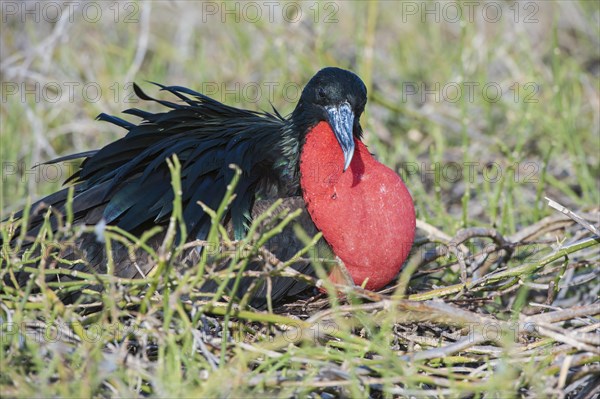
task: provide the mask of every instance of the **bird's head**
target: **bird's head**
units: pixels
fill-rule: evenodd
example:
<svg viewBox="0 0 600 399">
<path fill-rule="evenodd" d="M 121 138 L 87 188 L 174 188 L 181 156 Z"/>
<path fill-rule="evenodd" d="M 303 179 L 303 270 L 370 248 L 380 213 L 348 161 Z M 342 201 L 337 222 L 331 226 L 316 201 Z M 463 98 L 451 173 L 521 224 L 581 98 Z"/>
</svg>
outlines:
<svg viewBox="0 0 600 399">
<path fill-rule="evenodd" d="M 349 71 L 334 67 L 328 67 L 319 71 L 308 83 L 304 89 L 297 106 L 292 115 L 293 119 L 310 128 L 322 121 L 329 123 L 344 154 L 344 171 L 348 168 L 352 160 L 355 148 L 354 137 L 362 139 L 362 130 L 359 120 L 367 101 L 367 93 L 366 86 L 357 75 Z"/>
</svg>

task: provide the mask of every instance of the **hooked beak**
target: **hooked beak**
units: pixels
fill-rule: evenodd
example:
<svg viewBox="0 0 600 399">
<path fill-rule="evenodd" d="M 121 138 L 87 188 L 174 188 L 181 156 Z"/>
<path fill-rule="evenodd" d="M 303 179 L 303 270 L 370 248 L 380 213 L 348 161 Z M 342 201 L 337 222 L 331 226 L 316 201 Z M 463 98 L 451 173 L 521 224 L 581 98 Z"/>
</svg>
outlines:
<svg viewBox="0 0 600 399">
<path fill-rule="evenodd" d="M 344 167 L 343 171 L 346 171 L 352 160 L 355 148 L 353 133 L 354 114 L 350 106 L 346 101 L 338 106 L 327 107 L 326 110 L 328 115 L 329 123 L 331 126 L 344 155 Z"/>
</svg>

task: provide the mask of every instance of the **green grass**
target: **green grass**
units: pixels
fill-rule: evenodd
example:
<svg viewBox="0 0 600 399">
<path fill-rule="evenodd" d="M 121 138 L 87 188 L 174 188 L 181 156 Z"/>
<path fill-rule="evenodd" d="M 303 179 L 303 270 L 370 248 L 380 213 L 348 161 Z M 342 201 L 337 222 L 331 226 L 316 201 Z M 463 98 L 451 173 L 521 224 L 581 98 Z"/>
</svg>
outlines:
<svg viewBox="0 0 600 399">
<path fill-rule="evenodd" d="M 93 118 L 101 112 L 113 114 L 142 105 L 130 96 L 132 80 L 153 96 L 158 93 L 146 80 L 213 92 L 212 97 L 240 107 L 269 110 L 272 103 L 283 115 L 292 111 L 297 99 L 295 91 L 323 66 L 334 65 L 355 70 L 369 87 L 369 101 L 362 122 L 370 150 L 404 177 L 415 201 L 418 218 L 426 224 L 396 287 L 380 294 L 345 288 L 343 296 L 327 295 L 262 313 L 226 301 L 196 301 L 209 258 L 189 270 L 179 271 L 175 258 L 164 254 L 182 250 L 170 241 L 152 255 L 156 271 L 145 280 L 119 281 L 109 275 L 82 275 L 83 281 L 63 285 L 61 290 L 79 290 L 92 281 L 105 286 L 103 293 L 89 292 L 89 297 L 103 305 L 102 310 L 82 311 L 83 304 L 64 306 L 39 278 L 20 291 L 2 287 L 0 389 L 6 397 L 80 396 L 309 397 L 351 396 L 515 397 L 576 395 L 598 382 L 598 243 L 588 232 L 548 207 L 543 197 L 549 196 L 598 225 L 600 201 L 600 49 L 600 8 L 595 1 L 570 2 L 518 3 L 520 24 L 515 24 L 514 4 L 502 2 L 503 18 L 492 24 L 481 19 L 481 5 L 475 8 L 476 21 L 456 23 L 408 14 L 406 3 L 378 2 L 302 3 L 302 22 L 288 23 L 281 16 L 284 3 L 275 7 L 275 23 L 269 22 L 266 7 L 256 23 L 221 12 L 213 16 L 198 3 L 120 3 L 118 19 L 107 5 L 99 22 L 86 22 L 77 9 L 72 23 L 21 23 L 13 17 L 2 23 L 0 150 L 2 162 L 1 219 L 59 188 L 75 165 L 32 167 L 63 154 L 99 148 L 124 133 Z M 69 273 L 22 258 L 14 245 L 6 244 L 11 225 L 4 222 L 0 278 L 14 268 L 29 267 L 41 273 Z M 67 226 L 52 236 L 39 236 L 40 247 L 71 239 L 79 231 Z M 226 278 L 238 278 L 249 258 L 232 256 Z M 81 89 L 91 83 L 103 93 L 98 100 L 88 98 Z M 452 95 L 457 86 L 464 92 L 451 102 L 434 96 Z M 245 240 L 257 255 L 262 237 Z M 131 240 L 118 231 L 109 230 L 111 240 Z M 124 23 L 129 10 L 137 10 L 137 22 Z M 228 242 L 216 226 L 210 239 Z M 493 87 L 502 87 L 502 97 L 493 99 Z M 532 10 L 538 22 L 523 22 Z M 40 87 L 22 98 L 24 83 L 28 89 Z M 182 225 L 175 212 L 172 229 Z M 463 247 L 455 244 L 465 229 Z M 337 21 L 324 22 L 332 10 Z M 480 89 L 490 85 L 489 98 Z M 146 237 L 132 244 L 142 247 Z M 465 92 L 475 86 L 472 98 Z M 69 99 L 68 84 L 75 88 Z"/>
</svg>

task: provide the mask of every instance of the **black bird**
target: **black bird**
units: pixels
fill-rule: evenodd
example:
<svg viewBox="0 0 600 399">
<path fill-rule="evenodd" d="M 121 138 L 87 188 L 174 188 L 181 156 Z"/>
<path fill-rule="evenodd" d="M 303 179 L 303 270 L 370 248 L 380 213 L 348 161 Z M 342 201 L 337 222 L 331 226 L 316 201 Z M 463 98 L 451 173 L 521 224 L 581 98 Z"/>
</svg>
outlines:
<svg viewBox="0 0 600 399">
<path fill-rule="evenodd" d="M 310 235 L 321 229 L 326 241 L 344 262 L 355 283 L 360 284 L 367 279 L 367 288 L 380 289 L 397 274 L 413 243 L 415 223 L 412 199 L 399 176 L 373 159 L 361 141 L 363 132 L 359 120 L 367 101 L 366 87 L 356 74 L 342 69 L 330 67 L 321 70 L 308 82 L 293 113 L 286 119 L 274 109 L 272 113 L 244 110 L 225 105 L 202 94 L 183 87 L 157 85 L 181 101 L 174 102 L 152 99 L 134 84 L 135 94 L 142 100 L 157 102 L 166 108 L 165 112 L 153 113 L 135 108 L 123 112 L 143 119 L 137 124 L 102 113 L 98 118 L 126 129 L 128 134 L 98 150 L 66 156 L 51 162 L 58 162 L 84 158 L 78 171 L 66 181 L 74 186 L 73 210 L 74 224 L 94 225 L 101 223 L 117 226 L 137 236 L 153 226 L 168 224 L 174 196 L 166 160 L 176 154 L 181 163 L 182 209 L 189 240 L 206 238 L 211 226 L 210 218 L 198 204 L 199 200 L 214 210 L 218 207 L 234 174 L 229 164 L 238 165 L 242 173 L 235 191 L 235 197 L 222 222 L 230 224 L 235 239 L 242 239 L 254 215 L 275 198 L 285 198 L 285 207 L 308 207 L 300 221 Z M 81 236 L 70 252 L 61 256 L 67 259 L 82 258 L 86 263 L 67 266 L 101 273 L 106 271 L 106 252 L 93 233 Z M 142 258 L 132 263 L 125 247 L 114 247 L 115 274 L 124 277 L 139 277 L 148 272 L 149 263 Z M 279 277 L 273 280 L 272 295 L 274 302 L 298 292 L 306 286 L 290 278 Z M 40 200 L 31 207 L 50 206 L 64 213 L 68 192 L 66 188 Z M 302 245 L 289 228 L 285 233 L 287 242 L 273 251 L 285 261 Z M 28 221 L 28 236 L 35 237 L 42 225 L 44 212 L 37 212 Z M 255 304 L 262 306 L 266 292 L 264 286 L 254 294 Z M 294 267 L 305 273 L 312 273 L 311 264 L 300 264 Z M 25 273 L 17 273 L 17 283 L 22 285 L 29 276 Z M 149 244 L 159 247 L 163 236 L 158 235 Z M 246 283 L 237 294 L 248 288 Z"/>
</svg>

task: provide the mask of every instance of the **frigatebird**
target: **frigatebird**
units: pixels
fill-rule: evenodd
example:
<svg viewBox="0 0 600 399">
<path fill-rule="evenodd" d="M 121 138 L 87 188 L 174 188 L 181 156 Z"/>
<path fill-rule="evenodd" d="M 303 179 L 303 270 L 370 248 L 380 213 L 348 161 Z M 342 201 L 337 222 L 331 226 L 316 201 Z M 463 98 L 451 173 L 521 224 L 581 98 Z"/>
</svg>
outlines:
<svg viewBox="0 0 600 399">
<path fill-rule="evenodd" d="M 367 88 L 355 73 L 338 68 L 328 67 L 319 71 L 306 85 L 292 114 L 283 118 L 274 107 L 272 112 L 258 112 L 231 107 L 185 87 L 157 85 L 177 98 L 178 103 L 151 98 L 134 84 L 134 91 L 141 100 L 157 102 L 166 108 L 165 112 L 154 113 L 135 108 L 123 112 L 143 119 L 139 125 L 114 116 L 100 114 L 97 119 L 115 124 L 127 130 L 127 135 L 98 150 L 70 155 L 51 161 L 56 162 L 84 158 L 79 168 L 67 181 L 75 188 L 72 206 L 74 224 L 95 225 L 99 223 L 117 226 L 138 237 L 151 226 L 167 224 L 173 209 L 173 192 L 166 160 L 176 154 L 181 163 L 182 209 L 189 239 L 205 240 L 212 224 L 209 215 L 198 205 L 199 201 L 214 209 L 219 205 L 233 176 L 230 164 L 236 164 L 242 171 L 233 200 L 222 221 L 230 225 L 235 239 L 243 238 L 252 219 L 272 198 L 285 198 L 284 204 L 305 209 L 300 220 L 310 235 L 320 230 L 332 251 L 344 264 L 354 283 L 375 290 L 384 287 L 397 275 L 411 248 L 415 232 L 415 213 L 412 198 L 399 175 L 373 158 L 362 140 L 363 131 L 359 121 L 367 101 Z M 68 259 L 82 258 L 84 262 L 70 263 L 67 267 L 105 273 L 107 258 L 104 245 L 98 244 L 96 235 L 89 233 L 81 236 L 74 247 L 78 250 L 61 256 Z M 133 263 L 126 249 L 117 245 L 114 249 L 114 274 L 123 277 L 139 277 L 148 272 L 143 256 Z M 274 302 L 303 290 L 304 285 L 288 277 L 274 278 L 270 291 Z M 33 204 L 32 210 L 42 204 L 64 212 L 69 188 L 65 188 Z M 27 224 L 28 236 L 35 236 L 43 224 L 43 211 L 31 216 Z M 302 241 L 289 236 L 285 245 L 280 245 L 275 255 L 293 254 Z M 255 304 L 264 303 L 266 289 L 259 289 L 254 293 Z M 294 266 L 302 272 L 311 273 L 311 264 Z M 29 276 L 25 273 L 17 273 L 18 284 L 23 284 Z M 148 245 L 159 246 L 162 238 L 159 234 Z M 336 272 L 329 277 L 336 282 L 343 282 Z M 293 235 L 292 228 L 282 234 Z"/>
</svg>

